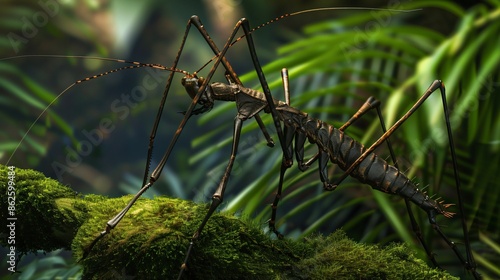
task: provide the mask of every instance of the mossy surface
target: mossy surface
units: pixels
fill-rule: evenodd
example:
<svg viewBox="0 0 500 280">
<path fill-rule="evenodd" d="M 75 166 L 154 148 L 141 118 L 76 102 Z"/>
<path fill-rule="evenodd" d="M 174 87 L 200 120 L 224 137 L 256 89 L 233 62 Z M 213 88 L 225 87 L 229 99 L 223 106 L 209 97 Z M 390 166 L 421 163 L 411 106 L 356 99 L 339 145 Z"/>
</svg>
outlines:
<svg viewBox="0 0 500 280">
<path fill-rule="evenodd" d="M 7 167 L 0 165 L 0 184 L 1 196 L 0 206 L 1 220 L 6 221 L 8 217 L 17 217 L 15 230 L 16 234 L 15 245 L 17 250 L 21 252 L 34 252 L 38 250 L 50 251 L 61 248 L 70 248 L 73 239 L 78 229 L 85 219 L 86 211 L 73 211 L 73 202 L 79 197 L 76 193 L 68 187 L 61 185 L 58 181 L 45 177 L 42 173 L 32 170 L 27 170 L 15 168 L 13 176 L 15 185 L 14 195 L 8 195 L 8 182 L 9 180 Z M 5 227 L 2 227 L 1 240 L 4 241 L 8 233 L 3 231 Z M 15 200 L 14 207 L 14 212 L 9 212 L 9 202 L 11 203 Z M 60 205 L 56 204 L 57 199 L 67 199 Z"/>
<path fill-rule="evenodd" d="M 186 277 L 190 279 L 455 279 L 444 272 L 429 268 L 423 261 L 415 257 L 405 245 L 397 244 L 383 248 L 373 245 L 364 245 L 348 239 L 341 230 L 328 236 L 316 236 L 303 240 L 274 240 L 271 235 L 263 233 L 260 226 L 232 215 L 216 213 L 210 220 L 195 245 L 189 263 L 189 269 Z M 118 276 L 133 279 L 175 279 L 191 237 L 207 210 L 207 206 L 183 200 L 164 197 L 152 199 L 139 199 L 118 226 L 96 244 L 87 258 L 81 261 L 86 279 L 114 279 Z M 27 252 L 39 250 L 49 251 L 59 248 L 71 248 L 76 258 L 80 258 L 90 243 L 105 227 L 107 221 L 115 215 L 127 204 L 132 197 L 110 198 L 94 195 L 82 196 L 35 171 L 16 169 L 16 211 L 20 228 L 16 229 L 16 243 L 18 251 Z M 7 218 L 6 189 L 7 168 L 0 166 L 0 180 L 2 191 L 1 207 L 2 221 Z M 3 227 L 0 235 L 9 234 Z M 2 238 L 2 246 L 6 239 Z"/>
<path fill-rule="evenodd" d="M 147 199 L 140 199 L 115 229 L 96 244 L 90 256 L 83 261 L 86 275 L 99 280 L 118 272 L 136 276 L 140 279 L 154 279 L 160 275 L 170 278 L 175 278 L 184 258 L 185 251 L 193 234 L 207 210 L 206 206 L 182 200 L 163 197 L 158 197 L 153 200 Z M 280 250 L 269 237 L 256 228 L 231 215 L 216 214 L 210 220 L 197 242 L 189 262 L 189 276 L 198 279 L 218 279 L 223 272 L 225 279 L 249 279 L 262 278 L 275 274 L 293 262 L 287 254 L 278 254 Z M 105 226 L 105 222 L 122 209 L 132 196 L 102 201 L 95 207 L 92 216 L 79 230 L 72 247 L 76 257 L 80 257 L 85 249 Z M 276 254 L 272 254 L 273 249 Z"/>
</svg>

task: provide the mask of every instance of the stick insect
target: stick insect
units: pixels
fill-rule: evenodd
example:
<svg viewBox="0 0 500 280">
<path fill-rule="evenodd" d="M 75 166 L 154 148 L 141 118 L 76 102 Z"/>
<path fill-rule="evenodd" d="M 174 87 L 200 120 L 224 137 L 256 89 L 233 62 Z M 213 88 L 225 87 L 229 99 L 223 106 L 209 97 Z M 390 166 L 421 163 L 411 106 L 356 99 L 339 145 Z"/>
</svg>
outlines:
<svg viewBox="0 0 500 280">
<path fill-rule="evenodd" d="M 416 111 L 431 94 L 439 89 L 442 99 L 458 194 L 460 217 L 464 217 L 460 194 L 454 146 L 448 115 L 444 84 L 438 80 L 434 81 L 422 96 L 407 113 L 387 130 L 380 111 L 380 102 L 370 97 L 352 118 L 338 129 L 291 106 L 290 101 L 290 90 L 286 68 L 282 72 L 285 96 L 285 102 L 279 101 L 273 98 L 258 59 L 251 34 L 257 29 L 285 17 L 316 11 L 307 10 L 284 15 L 251 30 L 248 20 L 240 19 L 221 50 L 214 43 L 198 17 L 194 16 L 189 19 L 180 48 L 171 67 L 154 64 L 117 60 L 131 65 L 119 68 L 75 82 L 76 84 L 125 69 L 148 67 L 170 71 L 165 89 L 151 133 L 142 187 L 122 211 L 108 221 L 104 229 L 89 246 L 84 258 L 88 256 L 95 244 L 117 226 L 139 197 L 157 181 L 180 135 L 191 116 L 205 113 L 212 109 L 215 101 L 235 101 L 238 113 L 235 119 L 232 145 L 230 158 L 221 180 L 212 198 L 212 202 L 205 217 L 192 237 L 186 251 L 185 258 L 180 266 L 179 279 L 189 270 L 189 258 L 196 242 L 210 218 L 224 199 L 224 195 L 237 152 L 243 122 L 251 118 L 255 119 L 269 146 L 275 146 L 259 115 L 260 112 L 271 114 L 283 154 L 276 195 L 272 204 L 271 218 L 268 225 L 271 231 L 281 238 L 282 234 L 275 227 L 278 204 L 281 198 L 285 173 L 291 167 L 294 152 L 299 170 L 304 171 L 317 161 L 319 166 L 319 175 L 325 191 L 333 191 L 348 175 L 355 178 L 377 190 L 391 194 L 397 194 L 405 199 L 412 227 L 432 263 L 439 266 L 433 254 L 424 241 L 409 205 L 410 201 L 425 211 L 434 230 L 449 245 L 465 268 L 470 271 L 476 280 L 480 278 L 471 251 L 467 228 L 463 221 L 466 256 L 464 257 L 457 247 L 441 230 L 436 221 L 436 215 L 442 215 L 449 219 L 455 214 L 446 210 L 453 204 L 446 204 L 439 200 L 431 199 L 400 171 L 388 139 L 398 127 Z M 182 83 L 192 100 L 159 164 L 149 173 L 155 138 L 163 110 L 175 73 L 183 73 Z M 176 68 L 192 25 L 198 30 L 214 53 L 214 58 L 197 71 L 190 73 Z M 244 87 L 225 55 L 231 46 L 244 38 L 247 42 L 249 52 L 263 92 Z M 366 113 L 373 109 L 377 111 L 382 129 L 384 133 L 377 141 L 367 148 L 344 133 L 344 130 Z M 384 142 L 387 143 L 394 163 L 392 166 L 372 152 Z M 345 171 L 333 184 L 328 178 L 327 167 L 329 160 Z M 306 139 L 318 146 L 318 152 L 309 159 L 304 160 L 304 147 Z M 227 83 L 211 82 L 213 76 L 220 64 L 225 68 Z M 212 67 L 204 79 L 196 74 L 213 61 Z M 322 10 L 354 9 L 352 8 L 327 8 Z M 237 32 L 243 30 L 244 35 L 237 38 Z"/>
</svg>

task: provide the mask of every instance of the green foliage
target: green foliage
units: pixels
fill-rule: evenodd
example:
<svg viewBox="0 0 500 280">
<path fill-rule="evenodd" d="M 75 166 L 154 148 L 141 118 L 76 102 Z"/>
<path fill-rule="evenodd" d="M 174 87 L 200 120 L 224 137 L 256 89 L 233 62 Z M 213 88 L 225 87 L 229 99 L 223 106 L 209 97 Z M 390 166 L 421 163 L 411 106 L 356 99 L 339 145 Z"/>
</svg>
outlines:
<svg viewBox="0 0 500 280">
<path fill-rule="evenodd" d="M 68 253 L 63 250 L 55 250 L 57 251 L 47 252 L 41 251 L 33 257 L 24 256 L 21 260 L 17 267 L 18 271 L 17 273 L 4 275 L 0 279 L 5 280 L 12 280 L 16 279 L 20 280 L 31 279 L 67 279 L 72 280 L 81 279 L 82 274 L 80 265 L 76 264 L 72 258 L 68 258 Z"/>
<path fill-rule="evenodd" d="M 39 113 L 46 109 L 48 104 L 56 103 L 56 95 L 13 65 L 8 63 L 13 50 L 16 55 L 24 44 L 27 38 L 21 38 L 19 30 L 30 30 L 28 32 L 35 32 L 25 26 L 26 22 L 31 20 L 33 15 L 38 12 L 36 3 L 31 3 L 27 1 L 21 1 L 17 3 L 8 2 L 3 4 L 2 19 L 0 23 L 0 31 L 5 35 L 0 38 L 0 88 L 4 94 L 0 98 L 0 117 L 4 120 L 0 134 L 0 157 L 9 160 L 8 156 L 16 152 L 16 160 L 26 162 L 34 166 L 38 164 L 41 157 L 45 156 L 49 144 L 46 135 L 52 126 L 60 130 L 74 142 L 72 131 L 69 124 L 58 115 L 51 110 L 46 111 L 44 117 L 45 122 L 33 123 L 33 120 L 37 119 Z M 20 138 L 26 145 L 21 145 Z M 17 20 L 25 18 L 25 21 Z M 19 37 L 11 37 L 13 34 Z"/>
</svg>

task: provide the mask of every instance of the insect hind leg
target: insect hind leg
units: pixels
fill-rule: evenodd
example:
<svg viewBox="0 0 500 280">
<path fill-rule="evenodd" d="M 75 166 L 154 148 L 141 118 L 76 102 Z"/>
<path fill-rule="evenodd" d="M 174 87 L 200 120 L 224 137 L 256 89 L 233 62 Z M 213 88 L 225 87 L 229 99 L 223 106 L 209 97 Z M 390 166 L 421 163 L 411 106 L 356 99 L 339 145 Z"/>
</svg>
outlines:
<svg viewBox="0 0 500 280">
<path fill-rule="evenodd" d="M 443 232 L 438 224 L 437 224 L 435 211 L 432 210 L 427 212 L 429 221 L 434 231 L 438 233 L 438 234 L 448 245 L 454 252 L 457 257 L 467 270 L 471 272 L 474 279 L 482 279 L 481 275 L 476 271 L 476 265 L 473 259 L 472 260 L 468 254 L 466 260 L 462 254 L 459 250 L 455 242 L 451 241 Z M 435 266 L 439 267 L 438 265 Z"/>
<path fill-rule="evenodd" d="M 380 108 L 381 102 L 373 97 L 369 97 L 361 107 L 343 126 L 338 129 L 340 130 L 344 130 L 366 113 L 370 110 L 376 109 L 377 114 L 383 133 L 387 132 L 384 119 Z M 424 249 L 429 259 L 433 264 L 434 266 L 439 267 L 434 255 L 425 241 L 423 237 L 421 229 L 417 222 L 411 206 L 410 200 L 405 197 L 404 199 L 407 211 L 411 224 L 412 230 L 417 238 Z M 386 142 L 389 150 L 390 156 L 394 166 L 399 170 L 399 166 L 394 151 L 390 142 L 389 137 L 387 137 Z M 431 215 L 429 212 L 429 219 L 431 219 Z M 436 220 L 433 218 L 434 222 Z"/>
<path fill-rule="evenodd" d="M 428 213 L 430 222 L 433 227 L 438 233 L 451 247 L 464 267 L 471 272 L 476 279 L 480 279 L 480 275 L 476 272 L 476 264 L 470 247 L 470 243 L 467 226 L 465 221 L 465 217 L 458 173 L 457 160 L 454 145 L 449 117 L 450 113 L 448 109 L 444 84 L 439 80 L 434 80 L 425 92 L 411 108 L 374 143 L 370 147 L 365 149 L 363 153 L 345 172 L 337 181 L 336 184 L 340 183 L 344 179 L 368 156 L 390 136 L 395 130 L 419 108 L 432 93 L 439 89 L 441 94 L 445 121 L 453 166 L 457 199 L 462 226 L 465 245 L 466 259 L 464 258 L 454 244 L 454 243 L 449 240 L 439 228 L 435 220 L 434 213 Z M 432 262 L 437 265 L 432 253 L 427 249 L 426 250 Z M 409 206 L 407 202 L 407 209 L 411 211 Z"/>
</svg>

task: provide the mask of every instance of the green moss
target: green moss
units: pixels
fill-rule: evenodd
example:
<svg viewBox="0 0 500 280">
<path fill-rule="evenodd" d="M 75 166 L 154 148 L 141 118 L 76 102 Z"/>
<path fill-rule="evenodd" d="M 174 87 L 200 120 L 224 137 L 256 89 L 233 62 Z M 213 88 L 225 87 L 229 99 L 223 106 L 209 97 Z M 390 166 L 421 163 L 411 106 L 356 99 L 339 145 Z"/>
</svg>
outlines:
<svg viewBox="0 0 500 280">
<path fill-rule="evenodd" d="M 441 271 L 435 269 L 431 269 L 421 260 L 415 257 L 408 247 L 403 244 L 394 244 L 385 248 L 381 248 L 375 245 L 368 245 L 354 242 L 346 237 L 344 232 L 340 231 L 336 232 L 326 237 L 320 236 L 316 236 L 308 241 L 308 246 L 315 249 L 314 253 L 303 257 L 297 264 L 298 270 L 303 272 L 307 279 L 329 279 L 333 276 L 337 279 L 452 279 L 452 277 Z"/>
<path fill-rule="evenodd" d="M 33 252 L 38 250 L 51 251 L 60 248 L 69 248 L 72 240 L 82 222 L 82 217 L 78 217 L 67 207 L 71 208 L 71 202 L 65 201 L 66 207 L 59 207 L 56 202 L 59 198 L 67 198 L 73 201 L 77 198 L 76 193 L 69 188 L 60 184 L 55 180 L 45 177 L 42 173 L 31 170 L 15 169 L 15 206 L 15 210 L 12 214 L 8 210 L 8 168 L 0 164 L 0 186 L 2 197 L 0 202 L 2 221 L 6 221 L 7 217 L 16 217 L 16 249 L 21 252 Z M 2 232 L 2 241 L 6 241 L 3 235 L 8 235 L 8 232 Z M 83 211 L 79 215 L 86 215 Z"/>
<path fill-rule="evenodd" d="M 216 213 L 210 220 L 195 245 L 189 263 L 188 276 L 192 279 L 291 279 L 454 279 L 446 273 L 430 268 L 422 261 L 414 257 L 407 247 L 399 244 L 384 248 L 373 245 L 360 244 L 350 240 L 340 231 L 325 237 L 315 236 L 305 240 L 276 240 L 261 231 L 260 226 L 228 214 Z M 114 279 L 118 276 L 133 276 L 137 279 L 167 279 L 176 278 L 190 239 L 207 211 L 207 206 L 183 200 L 157 196 L 154 200 L 140 198 L 117 227 L 97 243 L 87 258 L 81 261 L 86 279 Z M 19 227 L 16 231 L 16 244 L 19 251 L 26 252 L 41 250 L 49 251 L 59 248 L 71 248 L 76 258 L 80 258 L 93 240 L 105 228 L 106 222 L 122 209 L 132 197 L 108 198 L 96 195 L 78 196 L 70 189 L 46 178 L 39 172 L 16 169 L 16 211 Z M 6 190 L 2 189 L 2 220 L 7 218 Z M 0 165 L 1 188 L 6 187 L 7 169 Z M 8 234 L 6 227 L 2 227 L 1 235 Z M 3 246 L 6 239 L 2 237 Z"/>
<path fill-rule="evenodd" d="M 184 258 L 184 254 L 190 239 L 207 210 L 207 206 L 181 200 L 157 196 L 154 200 L 140 199 L 116 228 L 93 248 L 92 254 L 82 262 L 86 268 L 85 274 L 98 279 L 114 271 L 122 271 L 129 275 L 139 276 L 139 280 L 155 278 L 159 275 L 173 275 L 177 273 Z M 272 275 L 288 266 L 292 261 L 287 254 L 269 254 L 274 250 L 279 253 L 279 249 L 269 237 L 256 228 L 231 215 L 216 214 L 211 219 L 197 243 L 189 263 L 191 277 L 199 279 L 218 279 L 222 270 L 226 279 L 263 278 Z M 77 257 L 81 256 L 87 245 L 104 229 L 105 221 L 121 210 L 132 196 L 128 196 L 117 199 L 110 199 L 97 206 L 92 213 L 92 217 L 79 230 L 72 248 Z"/>
</svg>

